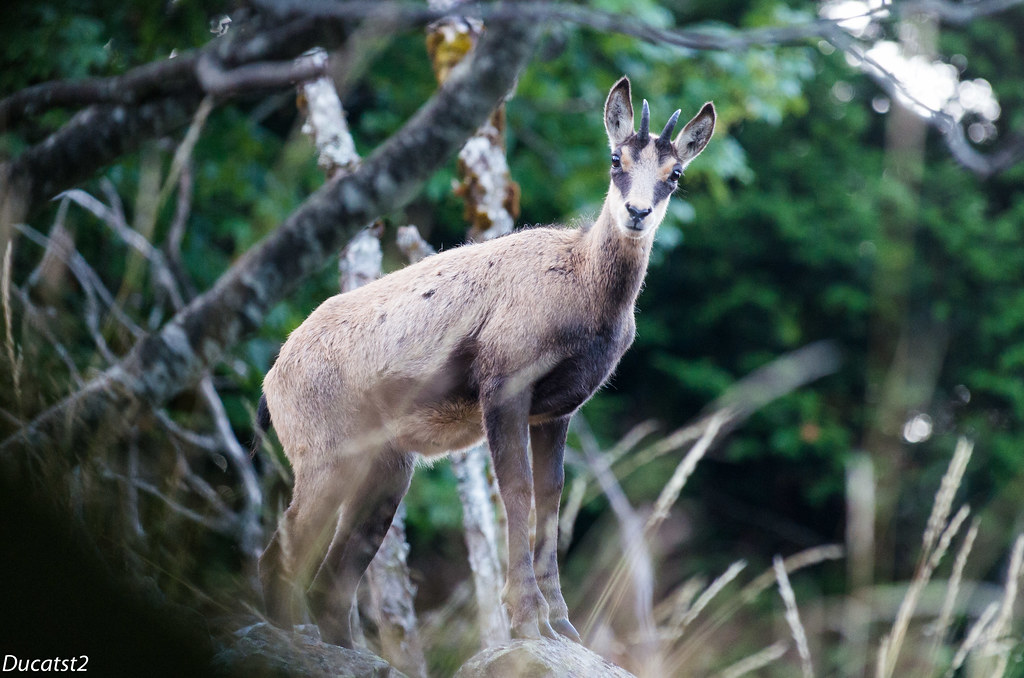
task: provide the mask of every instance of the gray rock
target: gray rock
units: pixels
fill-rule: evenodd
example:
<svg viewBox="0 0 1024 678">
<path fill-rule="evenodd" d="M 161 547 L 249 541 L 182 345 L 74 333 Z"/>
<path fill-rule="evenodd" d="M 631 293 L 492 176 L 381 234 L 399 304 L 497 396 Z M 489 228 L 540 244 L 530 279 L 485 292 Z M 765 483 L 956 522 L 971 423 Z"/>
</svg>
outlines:
<svg viewBox="0 0 1024 678">
<path fill-rule="evenodd" d="M 218 653 L 215 662 L 224 675 L 262 678 L 406 678 L 405 674 L 395 669 L 383 659 L 365 650 L 351 650 L 322 642 L 315 626 L 299 627 L 293 635 L 265 623 L 258 623 L 236 632 L 233 644 Z"/>
<path fill-rule="evenodd" d="M 567 640 L 519 640 L 484 650 L 466 662 L 456 674 L 456 678 L 636 678 L 631 673 L 609 662 L 582 646 Z"/>
</svg>

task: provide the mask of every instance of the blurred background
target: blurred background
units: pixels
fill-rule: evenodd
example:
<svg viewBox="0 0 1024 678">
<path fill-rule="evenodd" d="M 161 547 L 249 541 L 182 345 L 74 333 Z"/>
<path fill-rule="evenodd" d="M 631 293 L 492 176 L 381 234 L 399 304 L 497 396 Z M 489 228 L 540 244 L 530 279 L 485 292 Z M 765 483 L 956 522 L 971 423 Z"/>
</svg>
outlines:
<svg viewBox="0 0 1024 678">
<path fill-rule="evenodd" d="M 1016 537 L 1024 530 L 1024 164 L 968 168 L 932 122 L 953 119 L 976 159 L 1013 148 L 1024 131 L 1024 6 L 957 3 L 898 13 L 872 2 L 599 0 L 587 6 L 659 28 L 760 29 L 834 19 L 862 57 L 822 39 L 702 51 L 552 21 L 507 106 L 506 154 L 519 199 L 518 225 L 585 222 L 597 215 L 607 189 L 608 150 L 600 112 L 609 87 L 625 73 L 659 125 L 678 107 L 686 120 L 712 99 L 719 115 L 715 137 L 684 178 L 660 229 L 637 312 L 637 339 L 607 386 L 584 407 L 570 436 L 563 529 L 562 589 L 592 648 L 641 674 L 631 604 L 602 601 L 648 585 L 663 675 L 742 675 L 735 662 L 768 648 L 755 675 L 868 675 L 908 596 L 916 596 L 903 650 L 891 675 L 1023 675 L 1020 608 L 1009 589 L 1021 572 Z M 172 163 L 185 131 L 147 142 L 31 218 L 13 237 L 5 268 L 0 434 L 6 437 L 125 354 L 141 334 L 161 327 L 175 312 L 144 258 L 110 225 L 111 213 L 165 253 L 185 289 L 201 293 L 325 181 L 292 89 L 236 97 L 209 112 L 184 167 Z M 154 599 L 186 607 L 211 625 L 258 609 L 250 558 L 267 534 L 247 535 L 232 518 L 246 511 L 269 531 L 289 495 L 286 462 L 273 440 L 250 461 L 257 487 L 247 486 L 236 448 L 249 446 L 261 381 L 287 334 L 339 286 L 337 267 L 327 267 L 272 310 L 258 334 L 233 347 L 203 384 L 135 422 L 129 439 L 52 491 L 69 504 L 102 563 L 143 586 Z M 237 8 L 228 3 L 86 1 L 9 3 L 4 18 L 0 96 L 46 80 L 109 75 L 207 43 Z M 476 647 L 461 509 L 453 470 L 446 461 L 417 471 L 405 505 L 408 555 L 430 675 L 451 675 Z M 336 84 L 358 152 L 365 156 L 397 130 L 436 89 L 422 29 L 370 34 L 347 48 Z M 647 541 L 649 580 L 620 563 L 629 514 L 646 520 L 687 451 L 746 377 L 809 345 L 828 341 L 825 361 L 716 435 Z M 395 229 L 412 223 L 436 250 L 462 244 L 467 231 L 453 159 L 405 209 L 383 216 L 383 270 L 404 266 Z M 938 532 L 962 504 L 970 506 L 922 581 L 935 498 L 960 440 L 962 471 L 945 476 L 949 503 Z M 0 154 L 13 158 L 64 123 L 71 113 L 53 109 L 0 136 Z M 809 564 L 788 574 L 807 641 L 802 649 L 790 630 L 772 559 L 810 551 Z M 955 662 L 973 628 L 991 640 L 987 653 Z M 676 445 L 662 441 L 693 423 L 692 435 Z M 966 20 L 953 21 L 940 9 L 967 8 Z M 92 274 L 68 263 L 78 255 Z"/>
</svg>

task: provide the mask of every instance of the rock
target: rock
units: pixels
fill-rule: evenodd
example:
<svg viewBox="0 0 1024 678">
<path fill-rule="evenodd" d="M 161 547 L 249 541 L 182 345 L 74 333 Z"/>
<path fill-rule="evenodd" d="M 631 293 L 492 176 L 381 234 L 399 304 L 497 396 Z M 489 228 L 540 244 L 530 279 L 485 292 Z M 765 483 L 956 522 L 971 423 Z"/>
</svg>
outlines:
<svg viewBox="0 0 1024 678">
<path fill-rule="evenodd" d="M 383 659 L 368 651 L 347 649 L 322 642 L 315 626 L 299 627 L 293 635 L 265 623 L 258 623 L 235 632 L 236 641 L 216 655 L 215 663 L 225 676 L 245 676 L 253 678 L 407 678 L 404 674 L 394 668 Z"/>
<path fill-rule="evenodd" d="M 609 662 L 581 645 L 565 640 L 542 639 L 538 640 L 520 640 L 487 649 L 468 660 L 456 674 L 456 678 L 636 678 L 631 673 Z"/>
</svg>

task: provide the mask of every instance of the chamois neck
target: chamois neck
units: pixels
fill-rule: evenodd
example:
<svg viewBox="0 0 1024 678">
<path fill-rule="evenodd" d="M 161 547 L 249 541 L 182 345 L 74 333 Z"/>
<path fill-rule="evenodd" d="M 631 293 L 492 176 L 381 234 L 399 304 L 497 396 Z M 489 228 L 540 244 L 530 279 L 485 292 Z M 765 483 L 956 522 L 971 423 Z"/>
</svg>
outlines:
<svg viewBox="0 0 1024 678">
<path fill-rule="evenodd" d="M 584 236 L 583 243 L 586 251 L 587 273 L 601 302 L 597 312 L 614 316 L 627 309 L 631 310 L 640 291 L 646 272 L 650 255 L 651 237 L 633 238 L 620 231 L 612 222 L 607 204 L 605 205 L 597 220 Z"/>
</svg>

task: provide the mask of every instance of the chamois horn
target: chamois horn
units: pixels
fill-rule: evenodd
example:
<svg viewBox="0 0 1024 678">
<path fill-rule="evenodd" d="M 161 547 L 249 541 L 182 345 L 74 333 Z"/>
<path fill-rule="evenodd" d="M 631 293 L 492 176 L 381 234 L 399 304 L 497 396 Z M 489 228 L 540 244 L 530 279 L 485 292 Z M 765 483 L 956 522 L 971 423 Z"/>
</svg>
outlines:
<svg viewBox="0 0 1024 678">
<path fill-rule="evenodd" d="M 638 140 L 641 145 L 646 145 L 649 141 L 650 112 L 648 102 L 644 98 L 642 106 L 642 111 L 639 130 L 638 133 Z"/>
<path fill-rule="evenodd" d="M 677 109 L 670 118 L 660 134 L 659 141 L 670 142 L 672 133 L 682 111 Z"/>
</svg>

